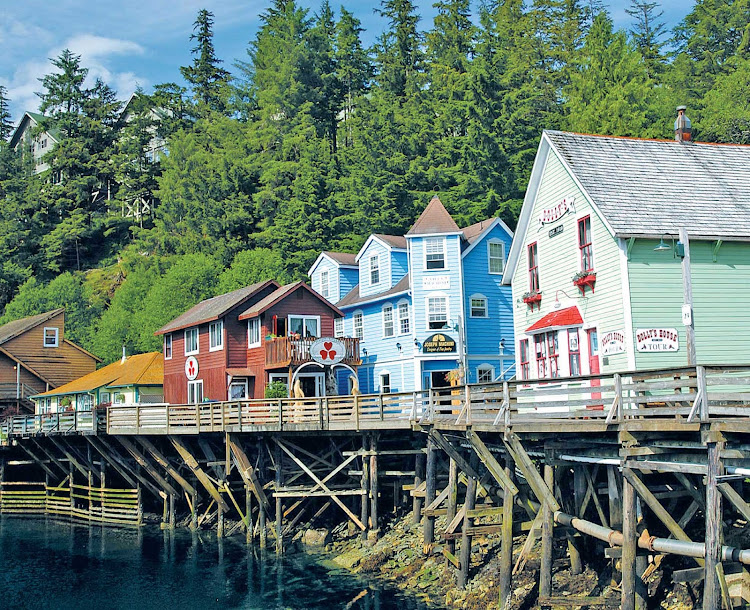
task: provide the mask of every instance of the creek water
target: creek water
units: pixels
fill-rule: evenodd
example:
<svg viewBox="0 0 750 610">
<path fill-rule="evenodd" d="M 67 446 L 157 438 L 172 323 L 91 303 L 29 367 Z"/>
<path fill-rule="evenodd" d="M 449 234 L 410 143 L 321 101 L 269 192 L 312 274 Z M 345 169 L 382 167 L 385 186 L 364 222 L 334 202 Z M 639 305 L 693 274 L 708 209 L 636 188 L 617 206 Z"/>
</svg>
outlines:
<svg viewBox="0 0 750 610">
<path fill-rule="evenodd" d="M 72 524 L 44 518 L 34 519 L 2 517 L 0 521 L 0 609 L 84 610 L 105 609 L 182 610 L 224 608 L 230 609 L 425 610 L 425 605 L 382 583 L 363 580 L 343 570 L 334 568 L 305 553 L 292 553 L 279 558 L 274 553 L 247 546 L 241 536 L 218 540 L 213 532 L 164 531 L 149 525 L 138 530 L 110 529 Z"/>
</svg>

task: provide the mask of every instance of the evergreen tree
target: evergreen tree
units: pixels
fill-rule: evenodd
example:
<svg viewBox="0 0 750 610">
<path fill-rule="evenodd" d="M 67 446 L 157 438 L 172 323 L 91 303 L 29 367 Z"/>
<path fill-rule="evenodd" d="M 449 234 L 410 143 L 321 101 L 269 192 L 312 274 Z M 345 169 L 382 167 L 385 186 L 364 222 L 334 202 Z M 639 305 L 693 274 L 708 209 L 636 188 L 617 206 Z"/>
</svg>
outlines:
<svg viewBox="0 0 750 610">
<path fill-rule="evenodd" d="M 381 8 L 377 12 L 388 20 L 389 29 L 379 38 L 376 50 L 377 80 L 383 90 L 399 98 L 403 98 L 408 92 L 412 93 L 420 84 L 417 77 L 423 68 L 424 59 L 421 47 L 422 37 L 417 28 L 420 19 L 412 0 L 381 0 Z"/>
<path fill-rule="evenodd" d="M 7 97 L 7 90 L 5 86 L 0 85 L 0 148 L 4 145 L 12 133 L 14 128 L 11 118 L 11 114 L 9 108 L 9 101 Z"/>
<path fill-rule="evenodd" d="M 658 78 L 665 68 L 665 59 L 661 52 L 665 44 L 662 39 L 665 32 L 665 24 L 661 19 L 663 11 L 656 12 L 661 5 L 657 2 L 649 2 L 645 0 L 631 0 L 630 8 L 626 9 L 627 13 L 635 19 L 635 26 L 629 31 L 636 48 L 641 55 L 647 67 L 647 73 L 650 78 Z"/>
<path fill-rule="evenodd" d="M 213 42 L 213 36 L 214 14 L 205 9 L 201 9 L 198 13 L 190 40 L 196 41 L 196 46 L 190 50 L 194 58 L 192 65 L 180 68 L 181 73 L 192 89 L 194 99 L 197 105 L 198 114 L 203 115 L 209 112 L 216 112 L 220 114 L 226 114 L 231 76 L 228 71 L 220 67 L 222 60 L 217 58 Z"/>
<path fill-rule="evenodd" d="M 744 57 L 735 57 L 732 61 L 732 71 L 721 75 L 717 78 L 712 89 L 704 97 L 700 120 L 700 133 L 704 140 L 710 141 L 740 144 L 750 144 L 750 58 Z"/>
<path fill-rule="evenodd" d="M 311 59 L 311 66 L 317 81 L 315 85 L 317 90 L 313 98 L 316 102 L 315 106 L 312 111 L 314 116 L 322 125 L 323 133 L 327 136 L 332 150 L 335 155 L 337 144 L 338 117 L 343 105 L 343 87 L 337 71 L 335 46 L 336 38 L 334 15 L 327 0 L 323 0 L 319 13 L 315 17 L 315 22 L 308 35 Z"/>
<path fill-rule="evenodd" d="M 346 135 L 342 142 L 346 146 L 352 146 L 352 125 L 350 121 L 353 117 L 355 106 L 355 99 L 366 92 L 373 72 L 373 68 L 367 54 L 362 45 L 360 35 L 362 30 L 360 21 L 342 6 L 340 18 L 336 25 L 336 53 L 335 57 L 338 79 L 341 84 L 343 99 L 343 120 L 346 130 Z"/>
</svg>

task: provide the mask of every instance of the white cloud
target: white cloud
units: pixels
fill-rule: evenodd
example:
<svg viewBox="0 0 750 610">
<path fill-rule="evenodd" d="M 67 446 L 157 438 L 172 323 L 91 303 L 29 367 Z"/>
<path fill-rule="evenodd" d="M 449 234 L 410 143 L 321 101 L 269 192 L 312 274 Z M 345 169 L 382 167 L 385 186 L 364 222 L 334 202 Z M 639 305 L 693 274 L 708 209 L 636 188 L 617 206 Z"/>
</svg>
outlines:
<svg viewBox="0 0 750 610">
<path fill-rule="evenodd" d="M 110 38 L 88 34 L 73 36 L 62 47 L 67 48 L 76 54 L 81 55 L 84 66 L 89 62 L 93 62 L 117 55 L 140 55 L 144 53 L 144 48 L 140 45 L 132 41 Z"/>
</svg>

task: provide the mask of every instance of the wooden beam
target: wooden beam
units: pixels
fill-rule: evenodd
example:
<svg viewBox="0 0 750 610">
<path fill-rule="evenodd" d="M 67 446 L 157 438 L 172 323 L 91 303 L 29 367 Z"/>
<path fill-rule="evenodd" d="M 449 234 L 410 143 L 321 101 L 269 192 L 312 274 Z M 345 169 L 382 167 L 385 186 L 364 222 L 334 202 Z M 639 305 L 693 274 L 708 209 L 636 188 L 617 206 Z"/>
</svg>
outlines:
<svg viewBox="0 0 750 610">
<path fill-rule="evenodd" d="M 45 464 L 43 460 L 39 459 L 26 445 L 26 443 L 20 442 L 19 445 L 48 475 L 54 479 L 58 478 L 50 468 Z"/>
<path fill-rule="evenodd" d="M 137 462 L 169 495 L 176 497 L 180 495 L 176 488 L 169 483 L 137 448 L 131 440 L 125 437 L 119 435 L 115 437 Z"/>
<path fill-rule="evenodd" d="M 551 595 L 552 589 L 553 540 L 553 530 L 554 526 L 553 513 L 551 508 L 546 501 L 539 511 L 542 513 L 542 543 L 540 569 L 539 584 L 539 599 L 547 598 Z M 545 452 L 544 479 L 546 486 L 553 490 L 554 488 L 554 469 L 550 462 L 550 457 L 549 453 Z"/>
<path fill-rule="evenodd" d="M 547 486 L 517 436 L 513 432 L 509 432 L 503 440 L 507 450 L 511 453 L 516 464 L 524 475 L 529 485 L 534 493 L 542 504 L 547 503 L 553 512 L 560 510 L 560 506 L 552 492 Z"/>
<path fill-rule="evenodd" d="M 718 488 L 721 493 L 735 508 L 743 517 L 746 520 L 750 522 L 750 505 L 747 504 L 739 493 L 729 483 L 723 482 L 725 483 L 718 483 Z"/>
<path fill-rule="evenodd" d="M 198 480 L 203 486 L 222 511 L 226 512 L 229 510 L 229 506 L 219 492 L 214 484 L 200 466 L 197 461 L 183 441 L 179 436 L 170 435 L 168 438 L 186 464 L 192 471 Z"/>
<path fill-rule="evenodd" d="M 501 486 L 505 492 L 514 495 L 518 494 L 518 488 L 512 480 L 507 476 L 502 467 L 497 461 L 483 442 L 473 430 L 466 430 L 466 436 L 474 450 L 488 471 Z"/>
<path fill-rule="evenodd" d="M 136 470 L 131 468 L 122 456 L 110 445 L 104 446 L 104 442 L 97 438 L 87 436 L 86 438 L 91 444 L 102 456 L 106 460 L 134 487 L 138 486 L 136 480 L 141 483 L 143 487 L 158 498 L 163 499 L 167 496 L 166 492 L 157 488 L 153 483 Z"/>
<path fill-rule="evenodd" d="M 436 488 L 437 450 L 435 441 L 428 436 L 426 462 L 426 478 L 425 503 L 428 509 L 435 500 L 436 492 Z M 434 537 L 435 519 L 434 515 L 426 515 L 423 526 L 423 545 L 425 554 L 431 554 L 432 545 L 434 542 Z"/>
<path fill-rule="evenodd" d="M 69 467 L 63 464 L 49 451 L 44 447 L 42 443 L 34 439 L 30 439 L 33 444 L 56 466 L 62 471 L 64 476 L 69 476 Z"/>
<path fill-rule="evenodd" d="M 503 514 L 501 534 L 501 551 L 499 563 L 499 568 L 500 608 L 504 608 L 508 607 L 510 598 L 512 594 L 513 548 L 513 509 L 515 496 L 506 493 L 503 500 Z M 515 468 L 512 456 L 506 452 L 506 460 L 505 473 L 511 480 L 514 475 Z"/>
<path fill-rule="evenodd" d="M 247 455 L 233 435 L 229 434 L 228 441 L 235 464 L 244 482 L 253 492 L 258 500 L 268 512 L 272 509 L 267 496 Z"/>
<path fill-rule="evenodd" d="M 88 478 L 88 470 L 81 464 L 79 460 L 68 451 L 66 447 L 53 436 L 48 436 L 49 440 L 65 455 L 71 465 L 75 467 L 84 477 Z"/>
<path fill-rule="evenodd" d="M 172 465 L 169 461 L 155 446 L 149 439 L 144 436 L 138 436 L 137 440 L 169 474 L 184 490 L 189 496 L 192 496 L 196 490 Z"/>
<path fill-rule="evenodd" d="M 722 602 L 722 591 L 721 580 L 724 573 L 720 571 L 721 561 L 721 541 L 723 524 L 722 515 L 721 494 L 718 487 L 718 478 L 723 472 L 720 452 L 723 448 L 723 443 L 707 442 L 707 475 L 705 493 L 705 567 L 703 598 L 703 608 L 719 608 Z"/>
<path fill-rule="evenodd" d="M 461 454 L 445 437 L 442 433 L 432 428 L 429 433 L 429 438 L 445 452 L 449 457 L 455 461 L 459 469 L 468 476 L 477 480 L 481 479 L 480 475 Z"/>
</svg>

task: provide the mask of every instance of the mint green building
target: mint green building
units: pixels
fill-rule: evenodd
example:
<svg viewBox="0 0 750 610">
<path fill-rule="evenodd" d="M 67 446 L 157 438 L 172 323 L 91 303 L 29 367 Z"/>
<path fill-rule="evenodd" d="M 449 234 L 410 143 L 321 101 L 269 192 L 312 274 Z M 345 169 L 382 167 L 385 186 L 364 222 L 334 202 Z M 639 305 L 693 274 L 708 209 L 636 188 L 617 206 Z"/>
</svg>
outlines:
<svg viewBox="0 0 750 610">
<path fill-rule="evenodd" d="M 750 146 L 633 139 L 544 131 L 541 140 L 502 282 L 512 284 L 517 378 L 525 379 L 551 378 L 688 365 L 688 353 L 683 313 L 682 249 L 677 237 L 680 229 L 688 231 L 697 364 L 750 363 Z"/>
</svg>

